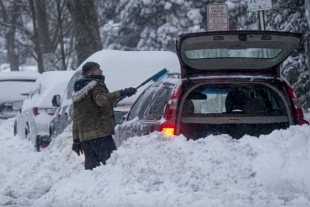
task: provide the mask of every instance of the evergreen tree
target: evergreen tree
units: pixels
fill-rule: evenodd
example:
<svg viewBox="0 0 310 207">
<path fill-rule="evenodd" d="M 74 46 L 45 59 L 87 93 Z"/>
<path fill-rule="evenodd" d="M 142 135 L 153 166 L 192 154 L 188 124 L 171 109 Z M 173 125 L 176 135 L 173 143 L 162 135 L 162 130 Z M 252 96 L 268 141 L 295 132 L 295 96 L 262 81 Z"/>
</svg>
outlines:
<svg viewBox="0 0 310 207">
<path fill-rule="evenodd" d="M 309 38 L 309 26 L 307 22 L 305 8 L 305 4 L 304 0 L 273 0 L 273 9 L 266 13 L 267 21 L 267 30 L 285 31 L 296 32 L 300 32 L 304 34 L 304 38 L 300 48 L 291 55 L 282 66 L 281 72 L 282 76 L 288 80 L 295 90 L 296 94 L 305 108 L 310 108 L 310 94 L 309 71 L 308 57 L 306 54 L 309 47 L 307 39 Z"/>
<path fill-rule="evenodd" d="M 217 3 L 227 3 L 229 6 L 229 11 L 230 29 L 234 30 L 239 29 L 249 29 L 255 25 L 256 28 L 257 14 L 247 12 L 247 7 L 246 0 L 231 0 L 227 1 L 219 0 L 204 0 L 200 1 L 186 0 L 155 0 L 151 1 L 147 0 L 138 0 L 132 1 L 128 0 L 124 0 L 115 4 L 104 4 L 114 11 L 117 16 L 110 16 L 104 21 L 108 22 L 102 28 L 103 43 L 105 48 L 119 49 L 124 50 L 162 50 L 175 51 L 175 41 L 177 36 L 182 33 L 207 31 L 207 5 Z"/>
</svg>

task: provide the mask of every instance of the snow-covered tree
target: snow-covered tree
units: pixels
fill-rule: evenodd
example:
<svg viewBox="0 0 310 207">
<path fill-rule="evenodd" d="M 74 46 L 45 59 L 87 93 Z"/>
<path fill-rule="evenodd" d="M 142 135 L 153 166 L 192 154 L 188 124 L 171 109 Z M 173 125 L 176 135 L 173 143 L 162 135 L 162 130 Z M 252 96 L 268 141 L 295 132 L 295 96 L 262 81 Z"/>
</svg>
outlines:
<svg viewBox="0 0 310 207">
<path fill-rule="evenodd" d="M 309 46 L 308 42 L 309 34 L 309 25 L 306 18 L 305 5 L 305 0 L 273 0 L 273 9 L 266 13 L 267 21 L 267 30 L 287 31 L 294 32 L 300 32 L 304 34 L 304 38 L 301 47 L 290 56 L 282 66 L 282 76 L 288 80 L 293 87 L 302 104 L 303 104 L 305 108 L 310 108 L 310 92 L 309 71 L 308 56 L 307 55 Z"/>
</svg>

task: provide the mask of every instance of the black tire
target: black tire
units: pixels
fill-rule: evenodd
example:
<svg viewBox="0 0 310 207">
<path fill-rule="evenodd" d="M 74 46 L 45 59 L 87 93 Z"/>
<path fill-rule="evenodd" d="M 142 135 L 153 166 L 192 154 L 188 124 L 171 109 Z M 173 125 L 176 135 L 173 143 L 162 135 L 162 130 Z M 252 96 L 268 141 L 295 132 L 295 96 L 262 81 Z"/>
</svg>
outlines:
<svg viewBox="0 0 310 207">
<path fill-rule="evenodd" d="M 50 126 L 49 129 L 49 134 L 51 138 L 54 138 L 54 127 Z"/>
<path fill-rule="evenodd" d="M 29 140 L 30 140 L 29 133 L 30 135 L 30 127 L 28 122 L 26 123 L 25 132 L 25 138 Z"/>
<path fill-rule="evenodd" d="M 17 122 L 15 120 L 14 125 L 14 136 L 18 135 L 17 134 Z"/>
<path fill-rule="evenodd" d="M 40 145 L 38 137 L 36 139 L 35 147 L 37 152 L 40 152 Z"/>
</svg>

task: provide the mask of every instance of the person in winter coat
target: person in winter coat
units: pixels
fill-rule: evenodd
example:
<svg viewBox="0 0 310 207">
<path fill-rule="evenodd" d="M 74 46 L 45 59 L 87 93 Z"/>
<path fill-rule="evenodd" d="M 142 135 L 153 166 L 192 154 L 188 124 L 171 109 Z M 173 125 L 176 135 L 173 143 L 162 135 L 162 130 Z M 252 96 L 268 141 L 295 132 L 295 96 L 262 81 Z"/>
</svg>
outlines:
<svg viewBox="0 0 310 207">
<path fill-rule="evenodd" d="M 105 77 L 102 75 L 102 71 L 99 64 L 94 62 L 88 62 L 83 65 L 82 70 L 83 78 L 75 82 L 74 91 L 72 98 L 74 110 L 73 111 L 73 124 L 72 128 L 73 140 L 72 150 L 76 152 L 79 155 L 84 152 L 85 158 L 85 169 L 92 169 L 100 165 L 100 163 L 105 164 L 107 159 L 109 159 L 111 154 L 116 148 L 112 135 L 114 134 L 115 120 L 113 108 L 113 102 L 120 98 L 122 96 L 131 96 L 138 91 L 134 88 L 128 88 L 110 93 L 104 81 Z"/>
</svg>

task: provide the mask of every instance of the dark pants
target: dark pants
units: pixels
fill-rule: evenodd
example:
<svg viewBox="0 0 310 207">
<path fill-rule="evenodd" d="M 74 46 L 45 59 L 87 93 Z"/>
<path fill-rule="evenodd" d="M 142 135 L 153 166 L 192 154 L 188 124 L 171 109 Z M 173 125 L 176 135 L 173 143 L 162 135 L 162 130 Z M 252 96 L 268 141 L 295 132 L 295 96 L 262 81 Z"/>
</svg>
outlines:
<svg viewBox="0 0 310 207">
<path fill-rule="evenodd" d="M 81 144 L 85 157 L 85 168 L 86 170 L 90 169 L 91 170 L 96 167 L 99 166 L 101 161 L 103 165 L 107 163 L 105 161 L 109 159 L 111 154 L 116 148 L 114 141 L 111 135 L 110 136 L 102 137 L 85 141 L 81 142 Z"/>
</svg>

